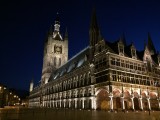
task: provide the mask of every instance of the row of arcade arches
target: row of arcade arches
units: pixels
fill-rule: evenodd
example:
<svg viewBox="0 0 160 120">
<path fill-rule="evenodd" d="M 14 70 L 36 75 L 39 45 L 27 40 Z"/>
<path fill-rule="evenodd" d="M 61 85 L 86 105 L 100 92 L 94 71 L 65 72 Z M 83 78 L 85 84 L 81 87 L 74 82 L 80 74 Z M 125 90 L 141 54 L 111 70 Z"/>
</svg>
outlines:
<svg viewBox="0 0 160 120">
<path fill-rule="evenodd" d="M 124 110 L 122 109 L 131 110 L 147 110 L 149 109 L 154 110 L 158 110 L 159 108 L 159 104 L 158 97 L 156 92 L 150 92 L 148 95 L 146 91 L 144 91 L 140 94 L 136 91 L 132 92 L 132 95 L 130 91 L 125 90 L 122 95 L 122 93 L 121 90 L 117 89 L 114 89 L 112 93 L 113 94 L 109 93 L 106 89 L 99 89 L 96 93 L 96 109 L 103 110 L 107 110 L 111 109 L 111 98 L 112 96 L 113 109 L 116 110 Z"/>
</svg>

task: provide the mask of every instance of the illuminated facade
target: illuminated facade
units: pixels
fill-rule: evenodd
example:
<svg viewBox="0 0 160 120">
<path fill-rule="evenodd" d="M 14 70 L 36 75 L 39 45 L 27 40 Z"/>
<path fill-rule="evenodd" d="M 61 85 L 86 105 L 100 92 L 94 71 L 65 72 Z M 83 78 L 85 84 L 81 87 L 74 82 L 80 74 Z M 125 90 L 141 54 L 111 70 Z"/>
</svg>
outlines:
<svg viewBox="0 0 160 120">
<path fill-rule="evenodd" d="M 92 109 L 117 110 L 156 110 L 160 109 L 159 95 L 160 77 L 160 55 L 156 51 L 154 47 L 153 43 L 149 34 L 148 35 L 148 42 L 145 46 L 145 49 L 142 51 L 137 51 L 134 44 L 127 45 L 124 37 L 122 37 L 117 41 L 112 43 L 104 40 L 101 36 L 99 27 L 98 26 L 95 12 L 94 10 L 91 20 L 90 28 L 89 33 L 90 39 L 89 46 L 78 53 L 74 57 L 67 61 L 68 57 L 68 37 L 67 32 L 64 39 L 60 36 L 59 29 L 60 26 L 59 21 L 56 21 L 54 27 L 54 32 L 50 32 L 49 36 L 45 44 L 42 75 L 41 83 L 36 87 L 31 90 L 29 98 L 29 107 L 46 107 L 57 108 Z M 61 57 L 61 61 L 55 62 L 55 60 L 60 60 Z"/>
</svg>

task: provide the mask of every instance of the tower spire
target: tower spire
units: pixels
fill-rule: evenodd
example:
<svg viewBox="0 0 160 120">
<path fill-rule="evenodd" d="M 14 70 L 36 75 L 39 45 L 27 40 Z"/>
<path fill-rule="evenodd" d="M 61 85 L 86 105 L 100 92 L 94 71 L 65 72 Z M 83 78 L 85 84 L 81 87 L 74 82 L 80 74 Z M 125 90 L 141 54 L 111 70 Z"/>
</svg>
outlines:
<svg viewBox="0 0 160 120">
<path fill-rule="evenodd" d="M 30 80 L 30 85 L 29 92 L 33 91 L 34 83 L 33 77 L 31 81 Z"/>
<path fill-rule="evenodd" d="M 99 29 L 98 26 L 96 14 L 96 9 L 94 7 L 93 10 L 91 20 L 90 28 L 94 29 L 92 28 L 96 29 Z"/>
<path fill-rule="evenodd" d="M 57 11 L 57 16 L 55 20 L 54 30 L 55 32 L 59 32 L 60 26 L 60 22 L 59 13 Z"/>
<path fill-rule="evenodd" d="M 96 13 L 96 9 L 94 7 L 93 10 L 91 20 L 89 33 L 90 39 L 90 46 L 94 46 L 98 41 L 99 33 L 100 33 L 97 21 Z"/>
<path fill-rule="evenodd" d="M 152 55 L 156 53 L 156 51 L 152 40 L 149 32 L 148 33 L 148 45 L 147 43 L 148 48 Z"/>
</svg>

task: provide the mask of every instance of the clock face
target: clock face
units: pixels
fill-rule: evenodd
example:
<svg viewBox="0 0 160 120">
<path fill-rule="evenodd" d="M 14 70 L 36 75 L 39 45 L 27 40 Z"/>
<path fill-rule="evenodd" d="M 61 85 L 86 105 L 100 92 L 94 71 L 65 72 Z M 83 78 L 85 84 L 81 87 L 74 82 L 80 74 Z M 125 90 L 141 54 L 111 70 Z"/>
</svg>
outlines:
<svg viewBox="0 0 160 120">
<path fill-rule="evenodd" d="M 54 49 L 55 53 L 57 53 L 61 54 L 62 52 L 62 46 L 56 46 L 55 44 Z"/>
</svg>

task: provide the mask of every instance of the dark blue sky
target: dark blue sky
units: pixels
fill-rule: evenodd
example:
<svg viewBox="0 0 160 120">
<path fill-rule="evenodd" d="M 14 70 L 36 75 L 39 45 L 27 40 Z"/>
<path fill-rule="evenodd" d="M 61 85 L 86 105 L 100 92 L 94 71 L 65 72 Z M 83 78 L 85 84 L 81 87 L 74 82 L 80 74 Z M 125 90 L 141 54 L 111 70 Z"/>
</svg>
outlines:
<svg viewBox="0 0 160 120">
<path fill-rule="evenodd" d="M 50 1 L 46 0 L 39 1 L 41 0 L 10 0 L 8 1 L 4 0 L 0 0 L 0 43 L 1 41 L 0 50 L 1 55 L 0 64 L 0 82 L 11 88 L 23 89 L 28 90 L 30 81 L 34 76 L 34 80 L 37 84 L 41 77 L 42 66 L 43 50 L 43 44 L 47 31 L 52 23 L 53 25 L 57 12 L 61 13 L 60 14 L 61 30 L 63 34 L 65 29 L 67 26 L 69 37 L 69 57 L 74 55 L 83 48 L 88 45 L 89 41 L 89 25 L 93 6 L 96 6 L 97 16 L 99 25 L 103 36 L 106 39 L 104 40 L 113 41 L 117 40 L 124 32 L 128 44 L 133 41 L 135 45 L 138 50 L 142 50 L 144 47 L 144 41 L 147 40 L 147 33 L 150 32 L 153 42 L 157 50 L 160 50 L 160 4 L 159 0 L 99 0 L 95 1 L 89 0 L 54 0 Z"/>
</svg>

